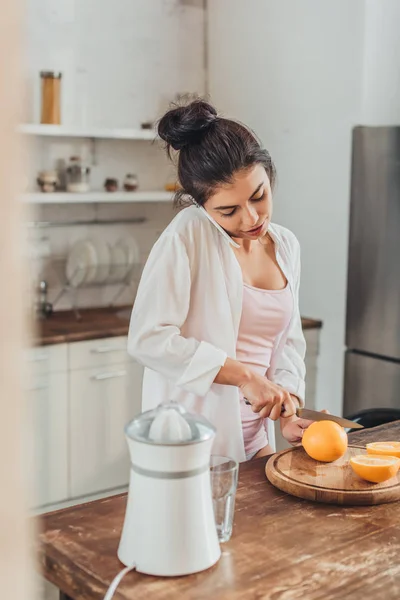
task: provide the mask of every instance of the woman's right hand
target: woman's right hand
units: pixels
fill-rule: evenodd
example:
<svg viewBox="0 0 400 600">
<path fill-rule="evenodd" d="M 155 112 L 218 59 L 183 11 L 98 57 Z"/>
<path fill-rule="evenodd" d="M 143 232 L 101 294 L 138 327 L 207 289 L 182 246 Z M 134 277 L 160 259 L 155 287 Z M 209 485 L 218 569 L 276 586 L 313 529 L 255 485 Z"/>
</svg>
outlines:
<svg viewBox="0 0 400 600">
<path fill-rule="evenodd" d="M 253 412 L 258 413 L 263 419 L 268 417 L 273 420 L 277 420 L 284 410 L 285 417 L 289 417 L 296 414 L 296 409 L 295 404 L 289 393 L 281 387 L 271 382 L 264 376 L 253 373 L 249 380 L 239 385 L 239 387 L 244 397 L 251 406 Z"/>
</svg>

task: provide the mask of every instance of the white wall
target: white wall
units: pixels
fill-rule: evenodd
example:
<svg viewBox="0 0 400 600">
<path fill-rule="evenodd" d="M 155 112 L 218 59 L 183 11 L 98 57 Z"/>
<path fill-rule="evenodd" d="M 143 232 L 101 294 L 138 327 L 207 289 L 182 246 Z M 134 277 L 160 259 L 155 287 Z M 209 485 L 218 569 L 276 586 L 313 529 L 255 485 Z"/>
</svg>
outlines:
<svg viewBox="0 0 400 600">
<path fill-rule="evenodd" d="M 63 72 L 62 91 L 62 111 L 64 124 L 118 127 L 136 127 L 141 121 L 156 118 L 177 93 L 191 91 L 202 92 L 204 85 L 204 11 L 203 0 L 115 0 L 111 2 L 103 0 L 27 0 L 26 34 L 27 38 L 27 63 L 26 84 L 28 99 L 26 117 L 28 121 L 38 121 L 40 111 L 39 70 L 58 70 Z"/>
<path fill-rule="evenodd" d="M 396 0 L 366 0 L 366 20 L 365 25 L 363 99 L 361 123 L 371 125 L 400 125 L 400 2 Z"/>
<path fill-rule="evenodd" d="M 337 412 L 341 411 L 343 370 L 351 137 L 352 126 L 360 122 L 364 28 L 364 4 L 362 0 L 301 0 L 253 0 L 246 2 L 239 0 L 219 0 L 209 2 L 209 85 L 212 99 L 220 110 L 245 122 L 254 128 L 272 155 L 278 170 L 278 184 L 275 196 L 275 220 L 292 229 L 301 241 L 302 254 L 301 314 L 323 319 L 317 400 L 317 406 Z"/>
</svg>

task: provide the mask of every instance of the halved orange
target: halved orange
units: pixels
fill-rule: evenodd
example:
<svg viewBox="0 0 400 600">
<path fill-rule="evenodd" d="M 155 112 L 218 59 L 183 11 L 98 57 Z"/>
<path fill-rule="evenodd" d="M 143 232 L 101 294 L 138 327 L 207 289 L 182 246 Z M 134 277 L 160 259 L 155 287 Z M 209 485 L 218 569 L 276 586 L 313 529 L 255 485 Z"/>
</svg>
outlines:
<svg viewBox="0 0 400 600">
<path fill-rule="evenodd" d="M 373 442 L 375 443 L 370 443 L 366 445 L 367 450 L 368 454 L 374 455 L 385 456 L 392 456 L 400 458 L 400 442 Z"/>
<path fill-rule="evenodd" d="M 379 483 L 390 479 L 396 475 L 400 467 L 400 459 L 395 457 L 387 456 L 357 455 L 350 459 L 350 464 L 355 473 L 361 477 L 361 478 L 374 483 Z"/>
</svg>

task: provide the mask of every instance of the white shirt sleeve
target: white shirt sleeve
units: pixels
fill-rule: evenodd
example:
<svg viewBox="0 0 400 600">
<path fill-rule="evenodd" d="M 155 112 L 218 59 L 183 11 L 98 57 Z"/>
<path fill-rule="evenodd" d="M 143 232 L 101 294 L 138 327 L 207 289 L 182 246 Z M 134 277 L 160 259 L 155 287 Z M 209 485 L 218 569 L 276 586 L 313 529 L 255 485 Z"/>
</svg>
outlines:
<svg viewBox="0 0 400 600">
<path fill-rule="evenodd" d="M 228 354 L 208 342 L 182 336 L 181 330 L 189 312 L 191 292 L 191 271 L 188 253 L 184 242 L 177 233 L 170 234 L 164 233 L 153 248 L 143 271 L 132 313 L 128 337 L 128 353 L 141 364 L 163 375 L 175 385 L 199 396 L 206 395 L 220 369 L 225 363 Z"/>
</svg>

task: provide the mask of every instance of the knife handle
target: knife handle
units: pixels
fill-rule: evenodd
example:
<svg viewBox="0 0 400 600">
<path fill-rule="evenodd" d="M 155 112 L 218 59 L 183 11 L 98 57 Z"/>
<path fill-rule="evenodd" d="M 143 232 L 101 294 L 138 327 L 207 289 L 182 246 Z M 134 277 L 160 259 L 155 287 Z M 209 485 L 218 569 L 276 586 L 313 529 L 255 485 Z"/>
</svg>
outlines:
<svg viewBox="0 0 400 600">
<path fill-rule="evenodd" d="M 297 406 L 295 408 L 295 415 L 298 417 L 302 416 L 301 415 L 301 408 Z M 283 404 L 281 407 L 281 416 L 284 416 L 285 411 L 285 407 Z"/>
<path fill-rule="evenodd" d="M 281 416 L 283 416 L 285 412 L 285 407 L 283 404 L 281 407 Z M 245 404 L 249 406 L 251 406 L 251 403 L 244 397 L 243 399 Z M 296 416 L 300 416 L 299 414 L 301 409 L 298 407 L 296 407 L 296 413 L 295 411 Z"/>
</svg>

